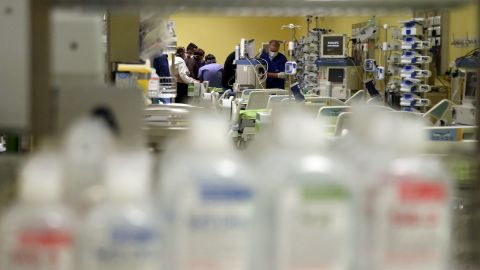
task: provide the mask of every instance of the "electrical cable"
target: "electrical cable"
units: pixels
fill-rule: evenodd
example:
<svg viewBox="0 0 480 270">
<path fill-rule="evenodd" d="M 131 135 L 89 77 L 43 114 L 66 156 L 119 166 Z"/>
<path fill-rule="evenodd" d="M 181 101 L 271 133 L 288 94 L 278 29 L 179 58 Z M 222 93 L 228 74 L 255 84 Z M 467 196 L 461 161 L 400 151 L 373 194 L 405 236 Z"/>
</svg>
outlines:
<svg viewBox="0 0 480 270">
<path fill-rule="evenodd" d="M 265 72 L 263 77 L 260 77 L 259 74 L 258 66 L 254 65 L 250 59 L 248 58 L 245 59 L 254 67 L 256 68 L 254 70 L 258 83 L 261 84 L 266 81 L 268 74 L 268 64 L 267 62 L 267 67 L 266 72 Z M 258 58 L 265 61 L 266 62 L 264 59 Z M 258 62 L 258 59 L 257 60 Z"/>
<path fill-rule="evenodd" d="M 476 47 L 478 48 L 475 48 L 468 52 L 465 56 L 468 56 L 474 52 L 478 50 L 480 50 L 480 47 Z"/>
<path fill-rule="evenodd" d="M 356 74 L 358 78 L 361 82 L 363 82 L 363 78 L 360 75 L 360 73 L 358 67 L 355 62 L 354 62 L 352 58 L 345 58 L 349 60 L 350 60 L 353 65 L 353 66 L 356 70 L 357 71 Z"/>
<path fill-rule="evenodd" d="M 263 59 L 259 58 L 256 60 L 260 62 L 260 60 L 265 62 L 266 66 L 266 70 L 264 66 L 263 68 L 265 69 L 265 74 L 264 72 L 263 77 L 259 77 L 259 82 L 262 83 L 266 81 L 268 76 L 268 62 L 267 62 Z M 255 71 L 258 78 L 259 72 L 260 74 L 259 69 L 260 67 L 258 66 L 256 66 Z"/>
<path fill-rule="evenodd" d="M 443 80 L 444 79 L 440 79 L 440 76 L 437 76 L 437 80 L 440 81 L 440 82 L 443 86 L 448 88 L 448 87 Z"/>
<path fill-rule="evenodd" d="M 264 61 L 264 62 L 266 66 L 266 71 L 264 76 L 263 77 L 259 77 L 259 74 L 258 67 L 254 69 L 256 77 L 257 77 L 257 81 L 261 84 L 267 80 L 268 64 L 269 63 L 265 60 L 261 58 L 256 58 L 254 59 L 259 60 Z M 237 76 L 233 75 L 227 82 L 228 86 L 233 86 L 233 82 L 231 81 Z M 247 58 L 246 60 L 253 66 L 254 66 L 250 59 Z"/>
<path fill-rule="evenodd" d="M 268 68 L 269 64 L 268 66 L 268 61 L 265 61 L 267 60 L 260 58 L 258 58 L 256 59 L 264 62 L 266 67 L 266 71 L 268 72 Z"/>
<path fill-rule="evenodd" d="M 232 76 L 227 82 L 227 85 L 233 87 L 234 82 L 231 81 L 234 79 L 235 79 L 236 75 Z M 231 82 L 233 83 L 230 83 Z"/>
<path fill-rule="evenodd" d="M 347 41 L 346 48 L 347 52 L 350 47 L 349 46 L 349 45 L 351 42 L 353 46 L 353 42 L 351 38 Z"/>
<path fill-rule="evenodd" d="M 456 64 L 457 66 L 461 64 L 468 56 L 473 56 L 472 52 L 473 53 L 479 50 L 480 50 L 480 47 L 478 47 L 474 49 L 469 52 L 463 56 L 458 58 L 457 60 L 459 60 L 458 64 Z"/>
</svg>

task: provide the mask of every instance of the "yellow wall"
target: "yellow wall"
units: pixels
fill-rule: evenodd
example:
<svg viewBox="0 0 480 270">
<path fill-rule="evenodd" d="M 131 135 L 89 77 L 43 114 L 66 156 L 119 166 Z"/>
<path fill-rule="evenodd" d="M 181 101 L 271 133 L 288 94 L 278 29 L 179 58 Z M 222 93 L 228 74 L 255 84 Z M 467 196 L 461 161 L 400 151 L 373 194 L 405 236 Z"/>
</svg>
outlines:
<svg viewBox="0 0 480 270">
<path fill-rule="evenodd" d="M 176 14 L 169 18 L 176 22 L 176 30 L 179 46 L 186 46 L 189 42 L 193 42 L 208 53 L 212 53 L 216 56 L 219 63 L 223 63 L 226 56 L 234 50 L 234 46 L 239 43 L 241 38 L 256 39 L 257 52 L 262 42 L 266 42 L 272 39 L 285 40 L 290 40 L 289 31 L 280 29 L 281 26 L 291 23 L 302 26 L 302 29 L 297 32 L 297 39 L 306 33 L 306 22 L 305 17 L 226 17 L 221 15 L 211 16 L 202 16 L 195 14 Z M 324 17 L 319 19 L 319 27 L 331 29 L 336 33 L 345 33 L 350 36 L 351 34 L 352 24 L 367 21 L 370 17 L 350 16 L 345 17 Z M 378 17 L 376 22 L 380 25 L 387 24 L 399 26 L 398 20 L 409 19 L 411 15 L 400 14 L 386 17 Z M 379 42 L 383 41 L 383 32 L 380 36 Z"/>
<path fill-rule="evenodd" d="M 478 6 L 474 4 L 469 5 L 454 9 L 450 11 L 450 16 L 449 43 L 453 42 L 453 36 L 455 36 L 455 39 L 463 39 L 467 37 L 467 32 L 469 38 L 479 38 L 478 15 Z M 450 45 L 449 52 L 449 63 L 455 59 L 464 55 L 474 48 L 473 47 L 463 48 L 456 48 Z"/>
<path fill-rule="evenodd" d="M 289 40 L 289 31 L 279 29 L 283 25 L 294 23 L 303 27 L 297 34 L 297 38 L 306 34 L 306 21 L 304 17 L 227 17 L 220 15 L 213 16 L 209 15 L 205 16 L 186 14 L 176 14 L 171 17 L 176 23 L 176 29 L 179 46 L 185 46 L 192 41 L 207 52 L 215 55 L 219 63 L 223 63 L 227 55 L 234 50 L 234 46 L 239 43 L 240 38 L 256 39 L 257 51 L 262 42 L 266 42 L 272 39 Z M 453 34 L 457 38 L 465 38 L 468 32 L 469 37 L 479 37 L 478 30 L 478 7 L 473 4 L 450 10 L 450 25 L 449 44 L 453 39 Z M 334 17 L 322 17 L 319 21 L 319 27 L 332 29 L 336 33 L 344 33 L 350 36 L 352 24 L 368 21 L 369 17 L 365 16 L 338 16 Z M 400 26 L 399 21 L 411 18 L 413 14 L 407 13 L 377 17 L 377 24 L 382 27 L 384 23 L 393 26 Z M 469 52 L 473 48 L 455 48 L 449 45 L 449 62 Z M 378 45 L 385 40 L 382 29 L 377 40 Z M 376 50 L 376 57 L 383 65 L 379 50 Z"/>
<path fill-rule="evenodd" d="M 176 25 L 176 32 L 179 46 L 187 46 L 189 42 L 193 42 L 201 48 L 207 53 L 211 53 L 215 55 L 219 63 L 223 64 L 226 57 L 233 51 L 235 46 L 239 43 L 241 38 L 252 39 L 256 40 L 257 52 L 260 47 L 262 42 L 267 42 L 272 39 L 285 40 L 289 40 L 289 31 L 280 29 L 281 26 L 291 23 L 296 23 L 298 17 L 227 17 L 219 15 L 217 16 L 204 16 L 184 14 L 177 14 L 169 18 L 175 21 Z"/>
</svg>

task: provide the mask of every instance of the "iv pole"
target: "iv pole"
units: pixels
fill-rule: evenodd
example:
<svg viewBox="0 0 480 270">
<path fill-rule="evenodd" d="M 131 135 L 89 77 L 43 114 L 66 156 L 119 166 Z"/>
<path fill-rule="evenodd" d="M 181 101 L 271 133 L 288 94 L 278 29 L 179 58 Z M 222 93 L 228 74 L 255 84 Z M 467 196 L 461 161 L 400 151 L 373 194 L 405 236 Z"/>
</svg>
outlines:
<svg viewBox="0 0 480 270">
<path fill-rule="evenodd" d="M 296 37 L 295 39 L 296 29 L 301 29 L 301 26 L 297 25 L 295 25 L 291 23 L 291 24 L 281 26 L 282 31 L 287 29 L 290 30 L 290 40 L 288 43 L 288 60 L 290 61 L 294 61 L 294 55 L 295 43 Z M 292 93 L 290 87 L 292 83 L 292 77 L 291 75 L 287 75 L 288 90 L 287 90 L 290 97 L 292 96 Z"/>
</svg>

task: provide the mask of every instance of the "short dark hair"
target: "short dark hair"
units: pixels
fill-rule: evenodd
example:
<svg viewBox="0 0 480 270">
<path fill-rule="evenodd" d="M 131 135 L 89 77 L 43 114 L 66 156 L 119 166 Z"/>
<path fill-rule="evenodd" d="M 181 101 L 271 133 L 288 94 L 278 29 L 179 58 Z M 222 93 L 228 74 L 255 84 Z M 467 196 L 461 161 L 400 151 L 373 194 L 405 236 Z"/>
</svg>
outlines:
<svg viewBox="0 0 480 270">
<path fill-rule="evenodd" d="M 180 56 L 185 53 L 185 48 L 183 47 L 177 47 L 175 55 L 178 56 Z"/>
<path fill-rule="evenodd" d="M 189 43 L 186 49 L 188 52 L 192 52 L 199 47 L 197 45 L 193 43 Z"/>
<path fill-rule="evenodd" d="M 200 57 L 205 55 L 205 51 L 199 48 L 197 49 L 195 49 L 193 53 L 194 56 L 200 56 Z"/>
<path fill-rule="evenodd" d="M 271 40 L 270 39 L 269 44 L 274 44 L 276 46 L 280 46 L 280 41 L 276 40 Z"/>
<path fill-rule="evenodd" d="M 213 54 L 209 54 L 205 56 L 205 62 L 208 63 L 216 63 L 216 59 L 214 55 Z"/>
</svg>

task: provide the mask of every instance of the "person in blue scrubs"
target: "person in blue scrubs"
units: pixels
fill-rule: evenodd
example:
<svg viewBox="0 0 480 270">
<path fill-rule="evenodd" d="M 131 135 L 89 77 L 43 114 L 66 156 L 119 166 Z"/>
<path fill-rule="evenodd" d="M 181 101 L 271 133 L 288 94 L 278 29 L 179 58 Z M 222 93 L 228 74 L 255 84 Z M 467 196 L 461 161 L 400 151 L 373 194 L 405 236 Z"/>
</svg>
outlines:
<svg viewBox="0 0 480 270">
<path fill-rule="evenodd" d="M 163 54 L 159 56 L 158 56 L 153 59 L 153 68 L 155 68 L 156 72 L 159 77 L 170 77 L 170 72 L 169 67 L 168 56 L 167 54 Z"/>
<path fill-rule="evenodd" d="M 156 71 L 157 75 L 160 77 L 170 77 L 170 72 L 169 67 L 168 56 L 167 54 L 163 54 L 159 56 L 158 56 L 153 59 L 153 67 Z M 152 100 L 154 104 L 157 104 L 159 99 L 163 104 L 167 104 L 171 103 L 171 100 L 167 98 L 162 98 L 156 99 L 158 98 L 153 98 Z"/>
<path fill-rule="evenodd" d="M 263 51 L 259 58 L 265 60 L 268 64 L 266 88 L 274 88 L 285 89 L 285 65 L 288 59 L 281 52 L 279 54 L 280 42 L 276 40 L 271 40 L 269 43 L 269 47 L 268 52 Z"/>
</svg>

